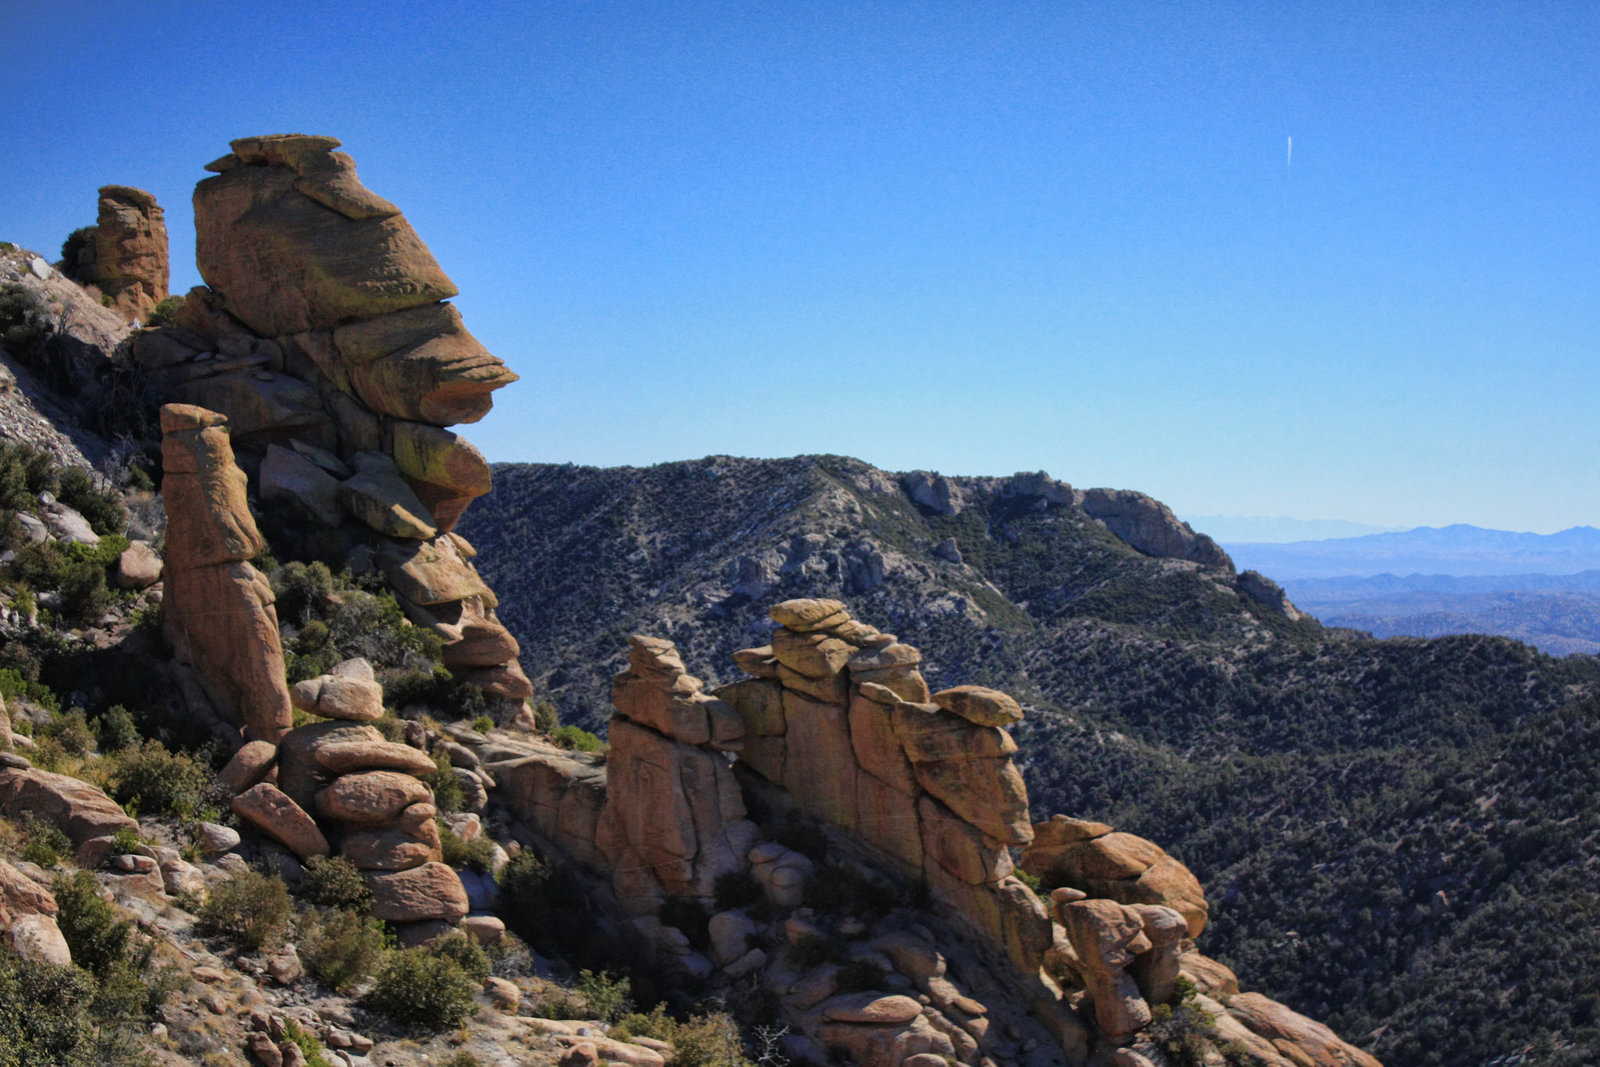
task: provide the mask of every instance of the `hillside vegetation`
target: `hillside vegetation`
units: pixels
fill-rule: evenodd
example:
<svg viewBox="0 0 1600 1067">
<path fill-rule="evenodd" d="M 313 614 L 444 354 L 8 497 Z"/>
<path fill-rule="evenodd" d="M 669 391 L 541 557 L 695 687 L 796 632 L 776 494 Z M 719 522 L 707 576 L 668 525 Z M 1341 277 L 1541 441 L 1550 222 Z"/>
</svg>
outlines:
<svg viewBox="0 0 1600 1067">
<path fill-rule="evenodd" d="M 1478 636 L 1380 641 L 1321 625 L 1246 593 L 1229 569 L 1143 554 L 1120 540 L 1062 491 L 1041 492 L 1037 478 L 948 480 L 962 504 L 951 510 L 912 502 L 902 478 L 838 456 L 766 461 L 719 457 L 642 469 L 507 464 L 459 529 L 479 548 L 481 571 L 501 596 L 500 616 L 522 642 L 524 665 L 567 722 L 600 730 L 630 631 L 671 637 L 696 675 L 732 681 L 731 652 L 765 641 L 767 605 L 790 596 L 840 596 L 858 616 L 923 649 L 930 684 L 982 683 L 1013 691 L 1031 706 L 1018 735 L 1037 819 L 1054 811 L 1103 820 L 1161 842 L 1206 882 L 1215 911 L 1203 945 L 1278 997 L 1371 1047 L 1391 1067 L 1428 1064 L 1591 1062 L 1600 1050 L 1591 1017 L 1597 970 L 1574 936 L 1594 910 L 1600 875 L 1579 859 L 1592 849 L 1596 812 L 1587 752 L 1600 668 L 1591 656 L 1555 660 L 1512 640 Z"/>
</svg>

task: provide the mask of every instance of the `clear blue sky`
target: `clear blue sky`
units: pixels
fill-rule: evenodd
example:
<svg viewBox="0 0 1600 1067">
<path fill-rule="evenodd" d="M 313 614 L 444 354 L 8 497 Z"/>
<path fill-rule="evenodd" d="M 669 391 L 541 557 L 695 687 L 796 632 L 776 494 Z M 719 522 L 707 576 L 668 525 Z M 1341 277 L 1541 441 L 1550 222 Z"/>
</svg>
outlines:
<svg viewBox="0 0 1600 1067">
<path fill-rule="evenodd" d="M 1337 518 L 1392 526 L 1456 522 L 1543 531 L 1600 521 L 1600 10 L 1592 3 L 733 4 L 555 3 L 0 3 L 7 40 L 0 236 L 54 254 L 70 229 L 91 222 L 99 184 L 146 187 L 168 208 L 177 290 L 196 284 L 189 192 L 232 137 L 281 131 L 338 135 L 371 189 L 399 204 L 458 285 L 468 326 L 523 377 L 468 434 L 493 459 L 645 464 L 712 454 L 848 453 L 885 467 L 981 475 L 1042 468 L 1075 484 L 1140 488 L 1186 513 Z"/>
</svg>

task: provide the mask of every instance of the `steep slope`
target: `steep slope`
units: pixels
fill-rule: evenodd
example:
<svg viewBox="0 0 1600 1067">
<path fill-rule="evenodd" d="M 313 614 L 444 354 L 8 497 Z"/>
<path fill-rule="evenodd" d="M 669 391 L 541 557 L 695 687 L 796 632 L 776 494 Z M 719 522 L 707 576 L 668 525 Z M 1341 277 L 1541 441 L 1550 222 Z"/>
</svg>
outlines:
<svg viewBox="0 0 1600 1067">
<path fill-rule="evenodd" d="M 1218 910 L 1212 952 L 1247 966 L 1269 992 L 1355 1036 L 1379 1030 L 1370 1047 L 1392 1064 L 1485 1062 L 1544 1040 L 1552 1004 L 1576 1017 L 1583 1009 L 1567 976 L 1582 969 L 1574 947 L 1552 946 L 1553 972 L 1529 976 L 1519 997 L 1542 1008 L 1470 1026 L 1438 973 L 1468 942 L 1433 935 L 1435 965 L 1416 961 L 1413 911 L 1429 909 L 1443 873 L 1413 878 L 1408 842 L 1450 822 L 1436 796 L 1452 767 L 1507 776 L 1520 799 L 1538 794 L 1539 759 L 1525 739 L 1600 687 L 1600 670 L 1589 657 L 1555 661 L 1511 640 L 1479 637 L 1382 641 L 1321 627 L 1189 535 L 1147 501 L 1140 522 L 1095 519 L 1090 510 L 1107 500 L 1034 475 L 982 480 L 889 474 L 840 456 L 763 461 L 718 457 L 645 469 L 499 465 L 494 489 L 462 523 L 502 601 L 499 614 L 522 643 L 524 665 L 568 721 L 599 728 L 625 633 L 645 632 L 673 639 L 696 675 L 726 682 L 731 652 L 766 640 L 765 604 L 791 596 L 837 596 L 923 649 L 930 683 L 979 682 L 1012 691 L 1032 705 L 1021 740 L 1035 809 L 1102 819 L 1160 841 L 1208 882 Z M 1493 865 L 1489 844 L 1509 829 L 1492 805 L 1481 827 L 1428 863 L 1475 886 L 1456 889 L 1448 925 L 1462 936 L 1510 909 L 1510 891 L 1558 894 L 1526 906 L 1560 908 L 1571 887 L 1533 870 L 1519 852 L 1494 883 L 1473 879 Z M 1521 967 L 1518 945 L 1473 942 L 1478 972 Z M 1290 930 L 1314 963 L 1261 965 Z M 1451 1027 L 1452 1039 L 1419 1044 L 1412 1035 Z M 1207 562 L 1141 553 L 1129 540 L 1155 551 L 1203 556 Z"/>
</svg>

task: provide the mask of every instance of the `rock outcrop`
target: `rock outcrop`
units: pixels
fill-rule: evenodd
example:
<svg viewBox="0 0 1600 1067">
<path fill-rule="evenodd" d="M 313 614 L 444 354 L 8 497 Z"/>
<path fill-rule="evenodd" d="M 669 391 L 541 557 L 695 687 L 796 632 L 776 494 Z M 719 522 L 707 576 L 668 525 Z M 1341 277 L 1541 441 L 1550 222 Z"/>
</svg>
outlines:
<svg viewBox="0 0 1600 1067">
<path fill-rule="evenodd" d="M 1221 547 L 1207 535 L 1195 533 L 1187 524 L 1179 520 L 1166 505 L 1142 493 L 1126 490 L 1090 489 L 1083 494 L 1081 505 L 1084 510 L 1127 544 L 1150 556 L 1181 559 L 1233 571 L 1232 561 Z"/>
<path fill-rule="evenodd" d="M 167 398 L 227 415 L 232 445 L 263 506 L 283 510 L 286 517 L 366 541 L 410 619 L 441 636 L 446 665 L 494 699 L 518 702 L 533 692 L 518 663 L 518 644 L 495 616 L 496 600 L 469 562 L 472 546 L 449 533 L 471 501 L 489 491 L 491 474 L 484 456 L 446 426 L 476 420 L 489 410 L 492 392 L 516 378 L 466 331 L 449 299 L 457 291 L 397 208 L 360 185 L 352 162 L 333 138 L 281 135 L 238 139 L 195 191 L 199 267 L 209 287 L 190 292 L 176 328 L 145 332 L 135 340 L 135 355 Z"/>
<path fill-rule="evenodd" d="M 164 626 L 179 659 L 192 665 L 218 711 L 250 740 L 275 742 L 290 728 L 291 712 L 273 594 L 267 580 L 248 562 L 265 547 L 248 506 L 245 474 L 235 465 L 224 416 L 198 407 L 168 404 L 162 408 L 164 500 L 168 521 Z"/>
<path fill-rule="evenodd" d="M 1266 998 L 1247 999 L 1237 1013 L 1213 998 L 1240 1000 L 1233 973 L 1193 950 L 1209 911 L 1200 884 L 1183 865 L 1143 838 L 1061 815 L 1034 825 L 1008 728 L 1024 720 L 1025 709 L 1006 693 L 970 684 L 929 693 L 915 648 L 854 619 L 837 599 L 799 599 L 776 604 L 771 642 L 734 657 L 751 678 L 707 692 L 668 640 L 630 637 L 628 669 L 615 677 L 607 761 L 536 747 L 485 765 L 500 785 L 496 795 L 541 845 L 606 880 L 622 938 L 649 947 L 666 971 L 700 987 L 760 978 L 792 1029 L 785 1053 L 820 1061 L 830 1054 L 865 1064 L 1159 1062 L 1149 1028 L 1188 997 L 1213 1019 L 1204 1039 L 1214 1051 L 1232 1042 L 1273 1067 L 1312 1062 L 1370 1065 L 1353 1047 Z M 847 904 L 842 914 L 814 906 L 860 894 L 903 900 L 917 886 L 930 898 L 922 926 Z M 1048 905 L 1012 869 L 1013 848 L 1049 892 Z M 764 910 L 726 902 L 745 881 L 759 888 Z M 701 914 L 706 942 L 694 943 L 686 916 Z"/>
<path fill-rule="evenodd" d="M 169 246 L 163 211 L 152 194 L 134 187 L 110 185 L 99 188 L 98 216 L 92 240 L 85 245 L 77 263 L 63 265 L 81 281 L 96 286 L 109 301 L 112 309 L 126 320 L 145 320 L 156 306 L 169 295 Z"/>
</svg>

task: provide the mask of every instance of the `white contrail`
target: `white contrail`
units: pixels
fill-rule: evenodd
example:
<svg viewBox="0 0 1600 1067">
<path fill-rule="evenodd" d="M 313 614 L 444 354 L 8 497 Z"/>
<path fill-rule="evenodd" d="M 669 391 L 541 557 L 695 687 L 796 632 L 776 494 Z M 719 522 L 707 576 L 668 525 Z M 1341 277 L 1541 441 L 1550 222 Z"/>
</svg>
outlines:
<svg viewBox="0 0 1600 1067">
<path fill-rule="evenodd" d="M 1292 165 L 1292 136 L 1287 137 L 1286 164 L 1286 168 Z"/>
</svg>

